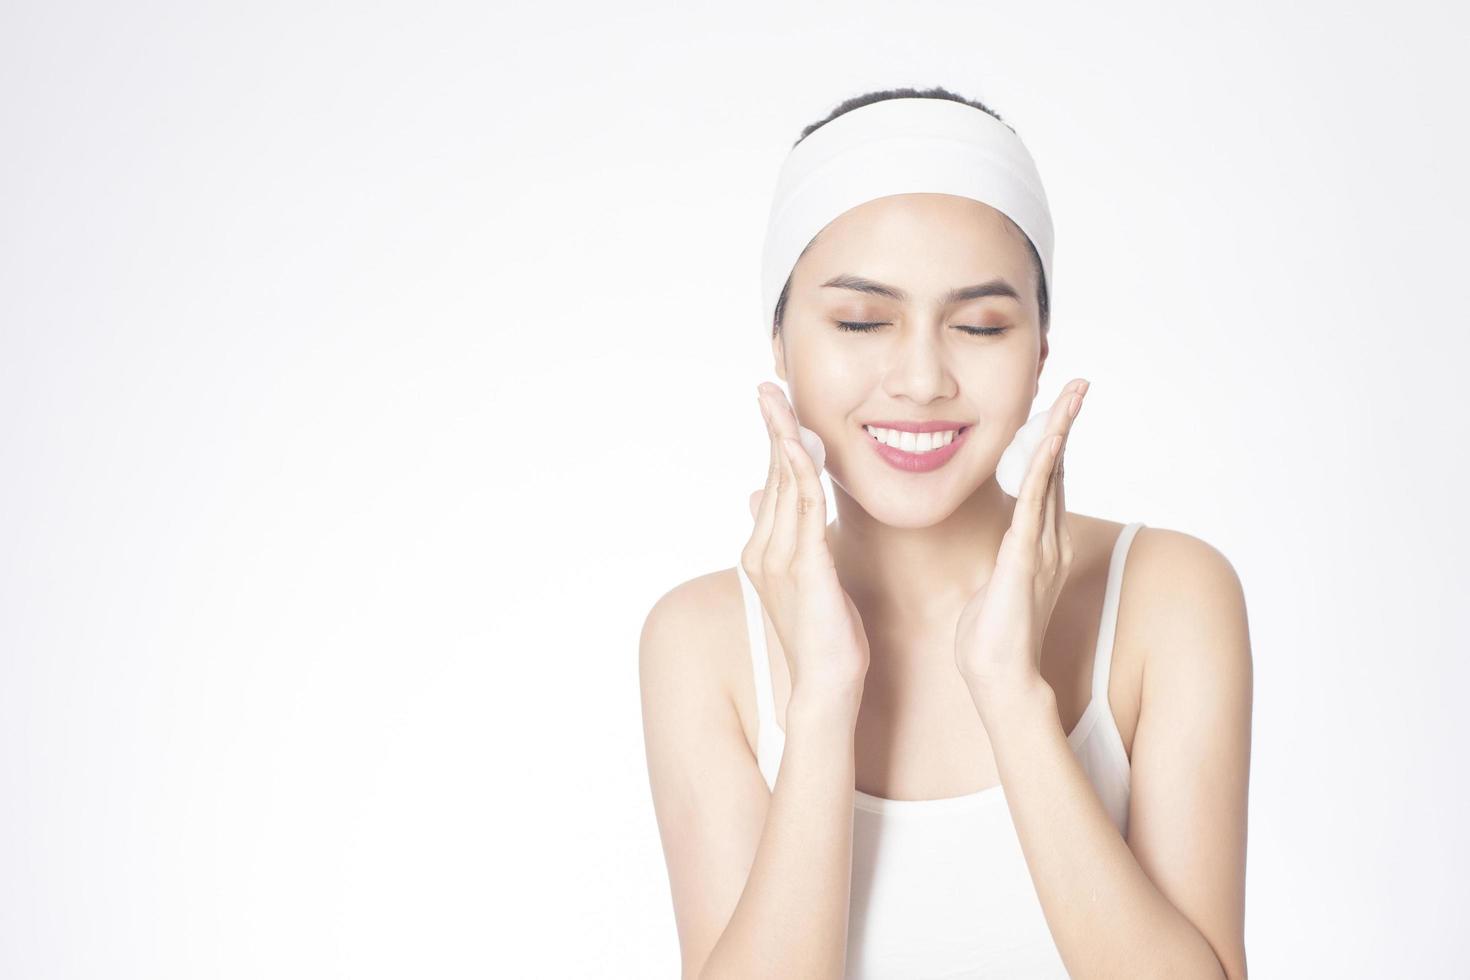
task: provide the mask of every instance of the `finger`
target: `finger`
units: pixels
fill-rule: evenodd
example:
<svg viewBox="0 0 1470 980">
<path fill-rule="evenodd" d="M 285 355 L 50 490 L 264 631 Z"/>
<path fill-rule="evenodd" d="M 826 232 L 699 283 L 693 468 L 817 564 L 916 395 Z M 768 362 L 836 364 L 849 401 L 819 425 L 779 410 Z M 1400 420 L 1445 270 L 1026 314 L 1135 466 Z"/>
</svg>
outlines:
<svg viewBox="0 0 1470 980">
<path fill-rule="evenodd" d="M 1061 469 L 1064 462 L 1070 431 L 1069 424 L 1060 434 L 1061 442 L 1048 472 L 1046 490 L 1042 506 L 1042 524 L 1039 536 L 1039 552 L 1046 567 L 1054 567 L 1058 557 L 1056 509 Z M 1072 406 L 1076 404 L 1078 394 L 1067 395 L 1067 414 L 1069 423 L 1072 416 Z"/>
<path fill-rule="evenodd" d="M 1069 565 L 1072 559 L 1072 552 L 1069 523 L 1066 516 L 1065 487 L 1065 475 L 1066 455 L 1072 429 L 1079 414 L 1082 403 L 1090 387 L 1090 382 L 1084 380 L 1074 396 L 1073 402 L 1069 404 L 1070 419 L 1059 460 L 1055 480 L 1054 522 L 1058 559 L 1063 565 Z"/>
<path fill-rule="evenodd" d="M 1067 420 L 1066 407 L 1070 392 L 1065 389 L 1054 404 L 1048 417 L 1045 433 L 1034 452 L 1020 490 L 1011 525 L 1021 543 L 1036 553 L 1044 521 L 1043 509 L 1050 482 L 1050 474 L 1058 458 L 1056 444 Z"/>
<path fill-rule="evenodd" d="M 763 395 L 757 396 L 768 439 L 769 462 L 766 481 L 757 510 L 751 541 L 758 560 L 769 545 L 769 538 L 775 517 L 776 494 L 775 490 L 780 478 L 781 468 L 777 438 L 772 428 L 770 418 Z"/>
<path fill-rule="evenodd" d="M 1058 553 L 1056 537 L 1057 532 L 1056 503 L 1059 490 L 1059 472 L 1066 452 L 1067 436 L 1063 434 L 1061 447 L 1048 474 L 1047 488 L 1042 508 L 1042 525 L 1039 537 L 1039 552 L 1045 567 L 1054 567 Z"/>
<path fill-rule="evenodd" d="M 1026 533 L 1021 539 L 1028 542 L 1034 554 L 1044 558 L 1046 554 L 1049 514 L 1054 484 L 1055 468 L 1062 450 L 1057 444 L 1065 445 L 1065 438 L 1057 433 L 1048 440 L 1041 455 L 1045 464 L 1038 476 L 1037 491 L 1034 508 L 1028 507 Z"/>
<path fill-rule="evenodd" d="M 778 387 L 769 383 L 764 386 L 767 394 L 767 407 L 771 414 L 772 425 L 778 437 L 792 438 L 800 444 L 800 426 L 794 410 L 784 392 Z"/>
<path fill-rule="evenodd" d="M 783 438 L 800 439 L 794 412 L 780 387 L 765 381 L 760 386 L 764 396 L 763 405 L 766 411 L 781 474 L 778 487 L 766 496 L 776 496 L 773 521 L 768 547 L 776 558 L 776 563 L 783 567 L 789 563 L 795 552 L 798 535 L 797 493 L 795 472 L 790 459 L 786 455 L 781 442 Z"/>
<path fill-rule="evenodd" d="M 780 455 L 782 477 L 774 492 L 776 496 L 775 516 L 768 547 L 773 563 L 779 568 L 788 568 L 794 555 L 798 524 L 796 480 L 792 464 L 778 438 L 778 451 Z"/>
<path fill-rule="evenodd" d="M 826 530 L 825 499 L 815 461 L 802 443 L 799 423 L 794 410 L 783 391 L 773 385 L 764 385 L 768 398 L 767 405 L 772 410 L 773 424 L 779 438 L 793 440 L 797 451 L 787 460 L 792 469 L 794 483 L 792 489 L 798 518 L 794 549 L 802 548 L 803 542 L 825 542 Z M 817 528 L 812 528 L 806 517 L 814 512 L 818 523 Z M 802 473 L 810 473 L 810 481 L 803 480 Z"/>
<path fill-rule="evenodd" d="M 1066 516 L 1065 495 L 1065 467 L 1067 446 L 1070 436 L 1070 432 L 1063 445 L 1057 473 L 1054 483 L 1054 500 L 1051 535 L 1055 538 L 1057 560 L 1059 564 L 1064 566 L 1070 563 L 1071 555 L 1070 533 Z"/>
<path fill-rule="evenodd" d="M 815 466 L 815 461 L 801 444 L 786 438 L 783 442 L 795 476 L 794 494 L 798 520 L 796 548 L 798 554 L 820 554 L 826 543 L 825 495 Z"/>
</svg>

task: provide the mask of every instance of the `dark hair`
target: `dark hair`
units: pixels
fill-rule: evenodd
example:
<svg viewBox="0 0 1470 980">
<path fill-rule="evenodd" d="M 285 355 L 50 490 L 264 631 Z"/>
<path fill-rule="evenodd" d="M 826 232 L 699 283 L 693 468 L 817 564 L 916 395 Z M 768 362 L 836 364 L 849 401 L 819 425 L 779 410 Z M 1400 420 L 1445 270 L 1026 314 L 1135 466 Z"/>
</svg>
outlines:
<svg viewBox="0 0 1470 980">
<path fill-rule="evenodd" d="M 823 119 L 808 125 L 793 144 L 793 148 L 812 133 L 828 122 L 852 110 L 881 101 L 903 98 L 939 98 L 959 102 L 986 112 L 1015 132 L 996 112 L 977 100 L 970 100 L 940 87 L 922 90 L 900 88 L 875 91 L 852 97 L 842 102 Z M 1031 255 L 1038 279 L 1038 300 L 1041 333 L 1045 335 L 1049 326 L 1049 301 L 1047 285 L 1040 257 L 1029 237 L 1022 234 Z M 780 330 L 791 283 L 789 273 L 774 310 L 772 337 L 776 336 Z M 798 257 L 797 263 L 811 245 L 810 241 Z"/>
</svg>

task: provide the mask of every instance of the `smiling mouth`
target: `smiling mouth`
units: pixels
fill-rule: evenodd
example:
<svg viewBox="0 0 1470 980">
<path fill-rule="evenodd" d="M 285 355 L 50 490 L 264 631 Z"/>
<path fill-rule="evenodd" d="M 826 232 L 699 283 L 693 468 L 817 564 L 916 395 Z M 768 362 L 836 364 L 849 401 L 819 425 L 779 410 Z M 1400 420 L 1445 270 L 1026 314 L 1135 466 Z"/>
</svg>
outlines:
<svg viewBox="0 0 1470 980">
<path fill-rule="evenodd" d="M 864 431 L 873 442 L 893 451 L 919 456 L 945 449 L 962 436 L 972 426 L 963 424 L 953 429 L 936 432 L 917 433 L 909 430 L 863 425 Z"/>
</svg>

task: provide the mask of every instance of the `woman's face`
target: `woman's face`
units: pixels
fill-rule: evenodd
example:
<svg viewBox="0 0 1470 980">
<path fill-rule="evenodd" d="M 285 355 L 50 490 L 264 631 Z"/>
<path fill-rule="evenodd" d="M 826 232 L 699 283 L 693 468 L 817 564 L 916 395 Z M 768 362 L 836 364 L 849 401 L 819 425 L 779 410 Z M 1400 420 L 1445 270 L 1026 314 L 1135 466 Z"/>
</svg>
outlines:
<svg viewBox="0 0 1470 980">
<path fill-rule="evenodd" d="M 786 382 L 799 421 L 823 438 L 830 478 L 879 522 L 898 527 L 927 527 L 946 518 L 994 474 L 1000 456 L 1029 415 L 1047 349 L 1040 332 L 1036 271 L 1022 232 L 998 211 L 978 201 L 946 194 L 914 193 L 883 197 L 851 209 L 827 225 L 794 267 L 780 334 L 774 341 L 777 375 Z M 864 424 L 886 420 L 916 422 L 943 420 L 964 428 L 950 457 L 938 467 L 918 472 L 889 463 Z M 860 332 L 842 329 L 840 322 L 878 325 Z M 989 284 L 986 296 L 951 293 Z M 898 295 L 883 295 L 871 290 L 882 287 Z"/>
</svg>

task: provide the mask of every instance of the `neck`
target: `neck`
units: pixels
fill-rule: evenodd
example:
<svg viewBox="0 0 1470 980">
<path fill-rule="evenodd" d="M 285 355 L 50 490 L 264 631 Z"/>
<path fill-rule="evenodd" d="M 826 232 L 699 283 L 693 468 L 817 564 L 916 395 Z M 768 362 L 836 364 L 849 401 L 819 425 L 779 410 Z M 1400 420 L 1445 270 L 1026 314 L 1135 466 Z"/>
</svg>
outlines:
<svg viewBox="0 0 1470 980">
<path fill-rule="evenodd" d="M 837 518 L 828 528 L 828 539 L 840 581 L 861 612 L 877 614 L 887 623 L 934 622 L 933 617 L 953 618 L 978 589 L 990 579 L 1002 538 L 1010 526 L 1016 500 L 1003 492 L 992 477 L 941 522 L 924 528 L 895 527 L 877 521 L 841 488 L 833 484 Z"/>
</svg>

